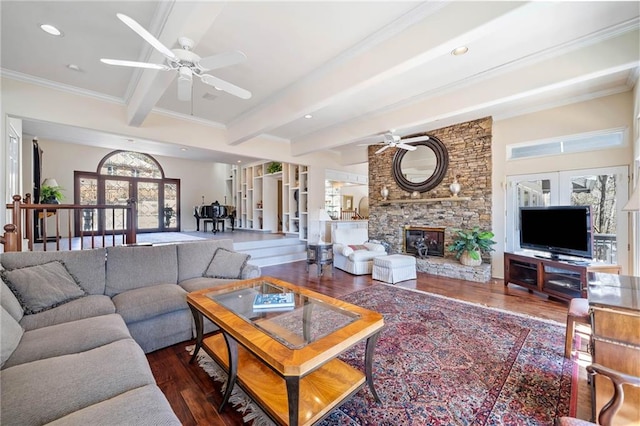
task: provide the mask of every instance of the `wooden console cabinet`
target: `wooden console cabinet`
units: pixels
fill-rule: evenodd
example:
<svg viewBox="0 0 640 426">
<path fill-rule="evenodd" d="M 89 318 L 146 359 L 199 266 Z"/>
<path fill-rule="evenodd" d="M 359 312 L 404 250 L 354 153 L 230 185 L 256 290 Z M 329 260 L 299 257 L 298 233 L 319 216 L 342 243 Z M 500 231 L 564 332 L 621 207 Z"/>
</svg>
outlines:
<svg viewBox="0 0 640 426">
<path fill-rule="evenodd" d="M 621 372 L 635 376 L 640 376 L 640 277 L 624 276 L 600 273 L 589 273 L 588 297 L 592 323 L 591 350 L 594 362 Z M 613 425 L 640 425 L 640 389 L 625 385 L 623 406 L 614 418 Z M 598 412 L 613 394 L 613 387 L 607 378 L 596 376 L 593 382 L 593 415 Z"/>
<path fill-rule="evenodd" d="M 504 253 L 504 282 L 506 286 L 510 283 L 522 286 L 530 290 L 540 292 L 559 299 L 566 300 L 579 297 L 587 298 L 587 272 L 594 272 L 619 273 L 620 269 L 618 265 L 597 264 L 585 265 L 574 264 L 564 261 L 558 261 L 540 258 L 524 254 Z"/>
</svg>

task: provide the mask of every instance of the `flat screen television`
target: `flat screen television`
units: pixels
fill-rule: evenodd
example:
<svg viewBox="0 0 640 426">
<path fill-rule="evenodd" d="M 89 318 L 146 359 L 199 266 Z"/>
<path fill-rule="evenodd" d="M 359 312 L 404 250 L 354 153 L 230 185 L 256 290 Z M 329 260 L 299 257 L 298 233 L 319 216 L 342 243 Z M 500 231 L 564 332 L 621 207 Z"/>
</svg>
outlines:
<svg viewBox="0 0 640 426">
<path fill-rule="evenodd" d="M 550 254 L 551 259 L 558 260 L 561 255 L 592 259 L 593 255 L 593 232 L 590 206 L 552 206 L 548 207 L 520 207 L 520 248 L 545 252 Z"/>
</svg>

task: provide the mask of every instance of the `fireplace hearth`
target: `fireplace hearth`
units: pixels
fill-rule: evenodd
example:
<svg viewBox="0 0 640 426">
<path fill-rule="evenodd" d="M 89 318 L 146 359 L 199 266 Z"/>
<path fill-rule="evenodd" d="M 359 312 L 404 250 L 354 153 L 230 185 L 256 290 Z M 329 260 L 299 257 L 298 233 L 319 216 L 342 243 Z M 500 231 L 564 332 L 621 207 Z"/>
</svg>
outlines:
<svg viewBox="0 0 640 426">
<path fill-rule="evenodd" d="M 417 246 L 419 241 L 423 240 L 427 247 L 427 256 L 444 257 L 444 246 L 445 228 L 441 227 L 406 226 L 404 226 L 403 251 L 406 253 L 419 257 Z"/>
</svg>

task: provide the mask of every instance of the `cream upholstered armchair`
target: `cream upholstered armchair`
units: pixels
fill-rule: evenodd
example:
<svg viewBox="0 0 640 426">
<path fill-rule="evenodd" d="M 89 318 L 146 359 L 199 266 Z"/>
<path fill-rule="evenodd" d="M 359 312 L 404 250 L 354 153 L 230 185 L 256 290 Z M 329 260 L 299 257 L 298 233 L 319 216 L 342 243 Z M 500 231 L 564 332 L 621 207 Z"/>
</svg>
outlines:
<svg viewBox="0 0 640 426">
<path fill-rule="evenodd" d="M 373 258 L 387 255 L 383 245 L 376 243 L 368 242 L 368 232 L 367 228 L 345 228 L 341 229 L 336 229 L 333 233 L 333 245 L 334 267 L 356 275 L 372 274 Z"/>
</svg>

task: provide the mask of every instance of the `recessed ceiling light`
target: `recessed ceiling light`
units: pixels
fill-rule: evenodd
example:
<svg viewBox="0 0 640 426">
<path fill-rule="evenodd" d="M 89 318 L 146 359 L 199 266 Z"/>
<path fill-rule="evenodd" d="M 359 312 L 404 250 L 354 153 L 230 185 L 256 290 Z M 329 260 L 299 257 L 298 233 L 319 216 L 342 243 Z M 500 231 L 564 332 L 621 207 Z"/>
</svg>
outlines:
<svg viewBox="0 0 640 426">
<path fill-rule="evenodd" d="M 237 160 L 237 163 L 241 163 L 243 161 L 241 160 Z"/>
<path fill-rule="evenodd" d="M 49 24 L 42 24 L 41 23 L 40 28 L 47 33 L 54 36 L 63 36 L 62 32 L 54 26 Z"/>
<path fill-rule="evenodd" d="M 312 115 L 311 114 L 308 114 L 304 115 L 305 120 L 306 119 L 308 119 L 312 118 Z"/>
<path fill-rule="evenodd" d="M 135 140 L 133 139 L 127 139 L 127 142 L 131 143 L 135 143 Z"/>
<path fill-rule="evenodd" d="M 461 46 L 456 48 L 451 52 L 452 55 L 457 56 L 462 55 L 468 52 L 469 48 L 465 46 Z"/>
<path fill-rule="evenodd" d="M 68 64 L 67 67 L 68 68 L 74 71 L 81 71 L 79 66 L 75 64 Z"/>
<path fill-rule="evenodd" d="M 184 148 L 179 149 L 184 152 L 188 150 L 188 149 L 183 147 Z"/>
</svg>

